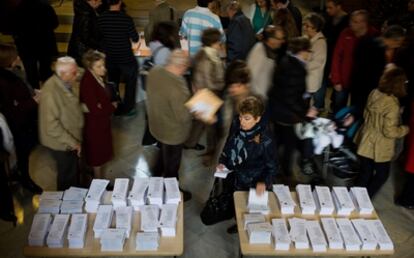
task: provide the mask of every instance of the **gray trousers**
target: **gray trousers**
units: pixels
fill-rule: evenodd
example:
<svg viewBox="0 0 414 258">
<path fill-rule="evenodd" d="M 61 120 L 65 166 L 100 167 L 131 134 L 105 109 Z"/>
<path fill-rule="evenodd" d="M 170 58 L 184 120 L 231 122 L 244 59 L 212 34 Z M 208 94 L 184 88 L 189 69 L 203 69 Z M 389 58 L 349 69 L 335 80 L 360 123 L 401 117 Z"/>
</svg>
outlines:
<svg viewBox="0 0 414 258">
<path fill-rule="evenodd" d="M 79 182 L 78 181 L 78 157 L 75 151 L 61 151 L 53 150 L 49 148 L 53 158 L 56 162 L 57 168 L 57 190 L 62 191 L 67 189 L 72 186 L 77 186 Z"/>
</svg>

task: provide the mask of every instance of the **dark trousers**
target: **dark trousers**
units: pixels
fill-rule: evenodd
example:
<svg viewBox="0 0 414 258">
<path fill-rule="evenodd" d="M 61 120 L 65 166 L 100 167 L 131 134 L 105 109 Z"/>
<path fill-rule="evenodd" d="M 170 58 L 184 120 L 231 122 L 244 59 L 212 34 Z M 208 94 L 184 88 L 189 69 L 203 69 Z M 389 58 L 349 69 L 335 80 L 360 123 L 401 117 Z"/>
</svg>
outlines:
<svg viewBox="0 0 414 258">
<path fill-rule="evenodd" d="M 60 151 L 48 149 L 52 152 L 51 153 L 57 164 L 57 190 L 62 191 L 67 189 L 72 186 L 77 186 L 79 182 L 78 181 L 78 157 L 75 151 Z"/>
<path fill-rule="evenodd" d="M 5 214 L 14 213 L 14 209 L 13 200 L 12 194 L 8 184 L 8 178 L 6 174 L 5 165 L 4 163 L 0 161 L 0 212 L 1 214 Z"/>
<path fill-rule="evenodd" d="M 349 91 L 346 89 L 342 89 L 341 91 L 337 91 L 334 89 L 331 96 L 331 108 L 333 113 L 336 114 L 338 111 L 347 106 L 349 94 Z"/>
<path fill-rule="evenodd" d="M 178 145 L 169 145 L 159 142 L 160 146 L 160 151 L 157 162 L 154 169 L 154 176 L 163 177 L 172 177 L 179 178 L 179 170 L 182 154 L 183 146 L 182 144 Z"/>
<path fill-rule="evenodd" d="M 135 106 L 136 93 L 138 73 L 138 64 L 135 59 L 134 62 L 123 64 L 107 63 L 108 76 L 108 81 L 114 83 L 117 87 L 119 93 L 119 84 L 122 77 L 125 82 L 125 93 L 123 99 L 122 108 L 124 112 L 128 112 L 132 110 Z"/>
<path fill-rule="evenodd" d="M 405 173 L 406 175 L 406 181 L 402 192 L 400 196 L 399 197 L 400 203 L 403 205 L 410 206 L 414 206 L 414 174 L 412 173 Z"/>
<path fill-rule="evenodd" d="M 387 180 L 389 175 L 390 167 L 390 162 L 375 162 L 374 160 L 364 157 L 360 157 L 361 170 L 356 182 L 356 186 L 366 187 L 368 191 L 369 196 L 372 198 L 379 191 L 382 186 Z"/>
<path fill-rule="evenodd" d="M 40 81 L 44 82 L 50 77 L 54 74 L 51 67 L 52 63 L 52 57 L 46 56 L 39 58 L 30 57 L 29 59 L 28 57 L 22 58 L 23 65 L 24 65 L 27 78 L 27 80 L 33 88 L 39 89 L 40 87 Z"/>
<path fill-rule="evenodd" d="M 325 106 L 325 99 L 327 88 L 329 84 L 329 80 L 328 78 L 324 78 L 323 82 L 322 80 L 321 88 L 317 91 L 315 92 L 313 96 L 314 102 L 314 106 L 319 109 L 323 109 Z"/>
<path fill-rule="evenodd" d="M 29 179 L 29 158 L 30 154 L 33 149 L 38 143 L 37 134 L 36 130 L 29 131 L 31 130 L 13 130 L 13 135 L 15 143 L 16 154 L 17 158 L 17 163 L 18 169 L 20 173 L 21 180 Z"/>
</svg>

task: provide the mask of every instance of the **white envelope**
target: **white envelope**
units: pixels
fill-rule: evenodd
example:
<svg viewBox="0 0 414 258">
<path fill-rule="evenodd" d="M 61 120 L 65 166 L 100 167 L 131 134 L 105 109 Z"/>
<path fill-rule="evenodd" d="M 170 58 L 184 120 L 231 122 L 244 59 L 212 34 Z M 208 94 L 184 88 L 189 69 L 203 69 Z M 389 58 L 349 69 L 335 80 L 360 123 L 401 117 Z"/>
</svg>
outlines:
<svg viewBox="0 0 414 258">
<path fill-rule="evenodd" d="M 287 227 L 285 219 L 272 219 L 272 227 L 273 227 L 272 231 L 274 239 L 275 245 L 275 250 L 284 250 L 286 251 L 290 249 L 290 245 L 291 241 Z"/>
<path fill-rule="evenodd" d="M 361 242 L 350 220 L 346 218 L 338 218 L 336 220 L 338 227 L 340 230 L 343 240 L 344 240 L 345 248 L 348 251 L 360 251 L 361 246 Z"/>
<path fill-rule="evenodd" d="M 335 220 L 334 218 L 321 218 L 321 222 L 323 226 L 324 231 L 328 240 L 329 248 L 334 250 L 338 250 L 343 249 L 343 241 L 339 230 Z"/>
<path fill-rule="evenodd" d="M 314 215 L 316 210 L 316 206 L 311 189 L 311 186 L 309 185 L 298 184 L 296 187 L 297 195 L 298 193 L 299 204 L 301 208 L 302 214 L 307 215 Z"/>
<path fill-rule="evenodd" d="M 314 195 L 317 206 L 317 210 L 319 211 L 319 215 L 332 215 L 335 209 L 334 204 L 331 193 L 329 187 L 325 186 L 315 186 Z"/>
<path fill-rule="evenodd" d="M 275 194 L 278 200 L 279 206 L 282 214 L 286 215 L 287 214 L 294 214 L 294 209 L 296 205 L 292 197 L 288 186 L 279 184 L 275 184 L 274 186 L 273 184 L 273 191 Z"/>
<path fill-rule="evenodd" d="M 327 250 L 327 243 L 323 232 L 319 223 L 319 221 L 315 220 L 307 220 L 306 223 L 306 229 L 309 237 L 313 252 L 326 252 Z"/>
</svg>

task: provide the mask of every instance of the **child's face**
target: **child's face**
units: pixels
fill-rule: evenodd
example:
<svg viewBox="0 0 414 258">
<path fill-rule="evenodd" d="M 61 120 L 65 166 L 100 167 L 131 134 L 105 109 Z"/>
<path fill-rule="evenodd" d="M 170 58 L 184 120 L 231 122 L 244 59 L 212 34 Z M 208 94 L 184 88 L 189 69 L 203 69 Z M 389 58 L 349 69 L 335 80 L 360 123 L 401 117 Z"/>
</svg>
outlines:
<svg viewBox="0 0 414 258">
<path fill-rule="evenodd" d="M 261 118 L 260 116 L 255 118 L 252 114 L 246 113 L 248 114 L 240 114 L 239 117 L 241 128 L 242 130 L 246 131 L 250 130 L 259 122 Z"/>
</svg>

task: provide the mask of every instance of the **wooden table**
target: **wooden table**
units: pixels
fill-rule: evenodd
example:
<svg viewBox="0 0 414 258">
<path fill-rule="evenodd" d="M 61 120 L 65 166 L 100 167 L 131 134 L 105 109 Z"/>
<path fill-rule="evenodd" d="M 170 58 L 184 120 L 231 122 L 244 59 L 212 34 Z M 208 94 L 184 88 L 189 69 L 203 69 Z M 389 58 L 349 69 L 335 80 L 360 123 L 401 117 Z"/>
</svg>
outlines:
<svg viewBox="0 0 414 258">
<path fill-rule="evenodd" d="M 68 248 L 68 243 L 66 239 L 64 248 L 35 247 L 25 246 L 23 252 L 25 256 L 34 257 L 93 257 L 116 256 L 179 256 L 183 254 L 183 201 L 181 201 L 178 208 L 177 219 L 176 237 L 169 238 L 165 237 L 160 237 L 159 247 L 157 251 L 136 251 L 135 246 L 135 241 L 136 235 L 140 226 L 140 212 L 134 212 L 133 224 L 129 239 L 126 239 L 124 247 L 122 252 L 106 251 L 101 251 L 100 239 L 94 237 L 93 226 L 96 214 L 88 214 L 88 228 L 86 233 L 85 246 L 81 249 L 72 249 Z M 113 216 L 113 223 L 115 219 L 115 215 Z"/>
<path fill-rule="evenodd" d="M 333 250 L 327 248 L 327 252 L 314 252 L 310 249 L 298 250 L 291 247 L 289 251 L 274 250 L 273 236 L 272 239 L 272 244 L 268 245 L 262 244 L 249 244 L 247 232 L 244 228 L 244 222 L 243 215 L 248 212 L 247 206 L 248 192 L 234 192 L 234 200 L 240 245 L 240 258 L 244 255 L 253 256 L 361 256 L 375 256 L 390 255 L 394 254 L 394 251 L 383 251 L 379 250 L 371 251 L 357 251 Z M 273 192 L 269 192 L 269 199 L 270 213 L 266 217 L 266 221 L 271 222 L 271 219 L 276 218 L 284 218 L 297 217 L 310 220 L 320 220 L 320 215 L 302 215 L 298 206 L 295 207 L 295 214 L 291 215 L 282 215 L 280 211 L 276 196 Z M 358 218 L 371 219 L 378 219 L 378 216 L 375 211 L 372 215 L 360 216 L 357 212 L 353 212 L 349 218 L 350 219 Z M 293 199 L 298 205 L 298 203 L 296 192 L 291 192 Z M 339 217 L 335 214 L 332 216 L 325 216 L 328 217 Z"/>
</svg>

